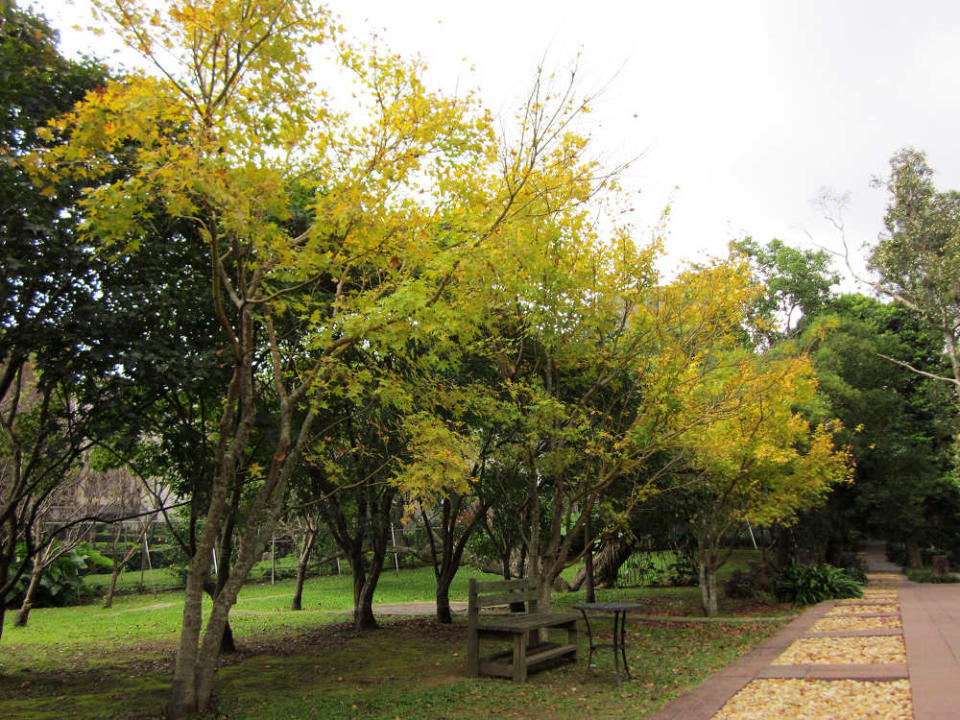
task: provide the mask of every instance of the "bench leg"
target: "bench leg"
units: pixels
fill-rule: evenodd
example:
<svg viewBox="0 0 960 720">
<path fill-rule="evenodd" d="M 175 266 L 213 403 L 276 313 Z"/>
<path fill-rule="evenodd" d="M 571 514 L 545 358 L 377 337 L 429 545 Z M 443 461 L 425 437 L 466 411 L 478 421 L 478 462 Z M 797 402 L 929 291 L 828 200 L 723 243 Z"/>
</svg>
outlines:
<svg viewBox="0 0 960 720">
<path fill-rule="evenodd" d="M 579 653 L 579 634 L 576 622 L 567 627 L 568 644 L 573 646 L 575 649 L 573 657 L 575 662 Z"/>
<path fill-rule="evenodd" d="M 468 629 L 468 636 L 467 659 L 467 673 L 469 677 L 479 677 L 479 632 L 475 629 Z"/>
<path fill-rule="evenodd" d="M 513 656 L 513 681 L 518 682 L 525 682 L 527 679 L 527 640 L 526 633 L 518 633 L 514 635 Z"/>
</svg>

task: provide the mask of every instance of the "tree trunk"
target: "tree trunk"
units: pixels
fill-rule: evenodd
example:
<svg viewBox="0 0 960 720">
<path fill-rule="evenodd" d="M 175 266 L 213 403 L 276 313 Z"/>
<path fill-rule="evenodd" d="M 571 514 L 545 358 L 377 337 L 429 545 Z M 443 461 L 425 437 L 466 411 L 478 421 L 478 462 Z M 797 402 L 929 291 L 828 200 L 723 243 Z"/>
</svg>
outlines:
<svg viewBox="0 0 960 720">
<path fill-rule="evenodd" d="M 31 574 L 31 578 L 22 604 L 14 623 L 15 627 L 26 627 L 33 601 L 43 575 L 44 568 L 36 557 L 34 568 Z"/>
<path fill-rule="evenodd" d="M 295 591 L 290 609 L 297 611 L 302 610 L 302 597 L 303 587 L 311 553 L 318 533 L 317 529 L 308 530 L 304 548 L 299 557 L 298 567 Z"/>
<path fill-rule="evenodd" d="M 452 616 L 450 608 L 449 593 L 449 588 L 453 578 L 453 574 L 448 572 L 443 572 L 437 576 L 436 595 L 436 604 L 437 620 L 439 623 L 452 624 Z"/>
<path fill-rule="evenodd" d="M 103 608 L 108 609 L 112 607 L 116 584 L 121 567 L 118 547 L 120 538 L 122 534 L 123 526 L 122 522 L 117 524 L 114 534 L 112 544 L 112 558 L 113 564 L 111 578 L 106 597 L 104 601 Z"/>
<path fill-rule="evenodd" d="M 235 638 L 229 620 L 227 620 L 224 627 L 220 645 L 220 654 L 231 654 L 236 652 L 237 650 Z"/>
<path fill-rule="evenodd" d="M 701 608 L 704 615 L 708 617 L 716 617 L 718 613 L 716 574 L 714 570 L 710 568 L 708 561 L 702 560 L 699 564 L 699 584 L 701 596 Z"/>
<path fill-rule="evenodd" d="M 112 607 L 115 590 L 120 570 L 121 569 L 119 564 L 115 558 L 107 594 L 103 606 L 104 609 L 108 609 Z"/>
<path fill-rule="evenodd" d="M 593 542 L 589 514 L 585 520 L 584 531 L 585 553 L 584 571 L 585 575 L 586 592 L 585 599 L 587 603 L 592 603 L 596 602 L 594 578 L 593 549 Z"/>
<path fill-rule="evenodd" d="M 595 580 L 599 580 L 599 584 L 610 586 L 615 584 L 618 576 L 619 569 L 633 552 L 632 546 L 620 539 L 614 539 L 606 542 L 593 557 L 594 574 Z M 571 586 L 572 590 L 578 590 L 585 585 L 587 575 L 585 566 L 579 570 Z"/>
<path fill-rule="evenodd" d="M 716 572 L 720 564 L 717 547 L 718 539 L 710 539 L 708 535 L 701 535 L 698 539 L 699 586 L 701 595 L 701 609 L 706 617 L 716 617 L 718 613 L 717 585 Z"/>
<path fill-rule="evenodd" d="M 502 567 L 502 573 L 504 580 L 508 580 L 512 579 L 511 564 L 511 554 L 508 549 L 507 554 L 501 557 Z M 525 604 L 522 600 L 517 602 L 512 602 L 509 606 L 510 612 L 521 613 L 525 611 Z"/>
<path fill-rule="evenodd" d="M 906 545 L 909 569 L 917 569 L 922 567 L 922 554 L 920 549 L 919 538 L 914 534 L 908 537 L 906 541 Z"/>
<path fill-rule="evenodd" d="M 359 596 L 354 612 L 354 622 L 357 630 L 375 630 L 379 628 L 372 609 L 374 594 L 381 569 L 378 565 L 383 565 L 375 563 L 359 589 Z"/>
<path fill-rule="evenodd" d="M 781 526 L 776 529 L 776 567 L 780 569 L 787 567 L 796 559 L 795 546 L 789 529 Z"/>
<path fill-rule="evenodd" d="M 202 556 L 197 553 L 192 559 L 185 589 L 185 599 L 182 617 L 180 639 L 175 668 L 175 672 L 165 710 L 166 717 L 170 720 L 181 720 L 198 711 L 196 691 L 196 675 L 197 657 L 202 619 L 202 610 L 203 576 L 208 568 L 204 565 Z M 207 552 L 213 547 L 212 537 L 209 543 L 205 543 Z"/>
</svg>

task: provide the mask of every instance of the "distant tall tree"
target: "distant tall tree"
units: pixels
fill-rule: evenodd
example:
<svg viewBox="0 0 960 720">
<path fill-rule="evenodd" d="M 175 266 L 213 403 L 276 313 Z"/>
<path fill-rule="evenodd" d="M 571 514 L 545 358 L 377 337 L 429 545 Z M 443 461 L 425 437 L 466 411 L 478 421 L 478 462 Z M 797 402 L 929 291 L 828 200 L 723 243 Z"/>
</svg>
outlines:
<svg viewBox="0 0 960 720">
<path fill-rule="evenodd" d="M 884 220 L 886 230 L 870 254 L 870 266 L 881 275 L 877 288 L 913 311 L 942 339 L 950 362 L 950 373 L 941 375 L 916 367 L 902 358 L 889 358 L 928 376 L 934 375 L 953 384 L 956 394 L 960 398 L 960 191 L 938 191 L 934 184 L 934 173 L 927 163 L 924 153 L 907 147 L 890 160 L 891 173 L 888 179 L 877 182 L 888 190 L 890 198 Z"/>
<path fill-rule="evenodd" d="M 919 549 L 922 543 L 950 544 L 952 535 L 940 519 L 944 509 L 957 505 L 958 488 L 951 460 L 954 435 L 960 427 L 947 385 L 883 358 L 894 357 L 906 360 L 914 368 L 939 376 L 950 372 L 940 335 L 922 322 L 915 312 L 899 303 L 885 303 L 860 295 L 844 295 L 830 302 L 826 312 L 808 330 L 821 393 L 844 425 L 839 439 L 850 448 L 856 461 L 855 484 L 830 501 L 832 522 L 828 524 L 828 535 L 853 531 L 906 543 L 911 564 L 920 564 Z"/>
<path fill-rule="evenodd" d="M 775 238 L 763 246 L 751 238 L 732 242 L 733 249 L 749 258 L 758 280 L 763 286 L 764 291 L 758 294 L 754 309 L 757 320 L 754 324 L 766 337 L 768 343 L 773 345 L 778 339 L 795 336 L 803 318 L 811 318 L 819 314 L 831 296 L 831 288 L 839 282 L 839 275 L 831 269 L 830 254 L 825 251 L 803 250 L 792 247 Z"/>
</svg>

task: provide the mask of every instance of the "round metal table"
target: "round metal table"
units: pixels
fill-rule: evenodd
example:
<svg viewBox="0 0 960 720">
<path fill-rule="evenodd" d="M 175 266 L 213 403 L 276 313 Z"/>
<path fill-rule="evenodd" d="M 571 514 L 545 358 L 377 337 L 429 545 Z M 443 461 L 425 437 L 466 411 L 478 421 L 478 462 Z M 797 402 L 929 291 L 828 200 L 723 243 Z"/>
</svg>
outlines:
<svg viewBox="0 0 960 720">
<path fill-rule="evenodd" d="M 599 648 L 612 647 L 613 651 L 618 687 L 622 685 L 620 669 L 620 662 L 621 658 L 627 679 L 631 678 L 625 651 L 625 620 L 627 612 L 641 608 L 638 603 L 626 602 L 596 602 L 573 605 L 574 609 L 579 610 L 583 616 L 588 634 L 589 644 L 588 669 L 595 650 Z M 612 645 L 595 645 L 588 613 L 613 613 L 614 623 Z"/>
</svg>

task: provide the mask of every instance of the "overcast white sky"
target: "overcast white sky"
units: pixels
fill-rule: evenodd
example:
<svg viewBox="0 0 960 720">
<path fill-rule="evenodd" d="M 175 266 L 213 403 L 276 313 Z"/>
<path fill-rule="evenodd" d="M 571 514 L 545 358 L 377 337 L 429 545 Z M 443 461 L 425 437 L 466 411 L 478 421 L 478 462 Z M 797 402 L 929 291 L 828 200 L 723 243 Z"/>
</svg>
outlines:
<svg viewBox="0 0 960 720">
<path fill-rule="evenodd" d="M 824 245 L 839 246 L 838 234 L 823 221 L 813 202 L 822 186 L 851 194 L 846 233 L 854 246 L 874 240 L 881 229 L 885 194 L 869 185 L 871 177 L 886 173 L 889 157 L 908 144 L 926 151 L 940 187 L 960 188 L 960 3 L 955 0 L 797 0 L 581 1 L 563 0 L 335 0 L 327 4 L 358 37 L 375 32 L 394 49 L 405 54 L 420 53 L 430 66 L 430 80 L 442 90 L 477 86 L 490 109 L 508 115 L 522 97 L 540 60 L 546 55 L 549 68 L 566 68 L 578 54 L 586 88 L 607 87 L 594 112 L 593 137 L 605 156 L 619 161 L 643 154 L 627 175 L 626 186 L 642 191 L 636 219 L 641 230 L 655 223 L 664 205 L 672 204 L 667 263 L 724 253 L 727 241 L 748 234 L 762 241 L 777 237 L 792 244 L 810 246 L 807 232 Z M 63 0 L 43 0 L 36 3 L 60 30 L 65 48 L 73 50 L 89 42 L 70 29 L 85 2 L 69 9 Z"/>
</svg>

